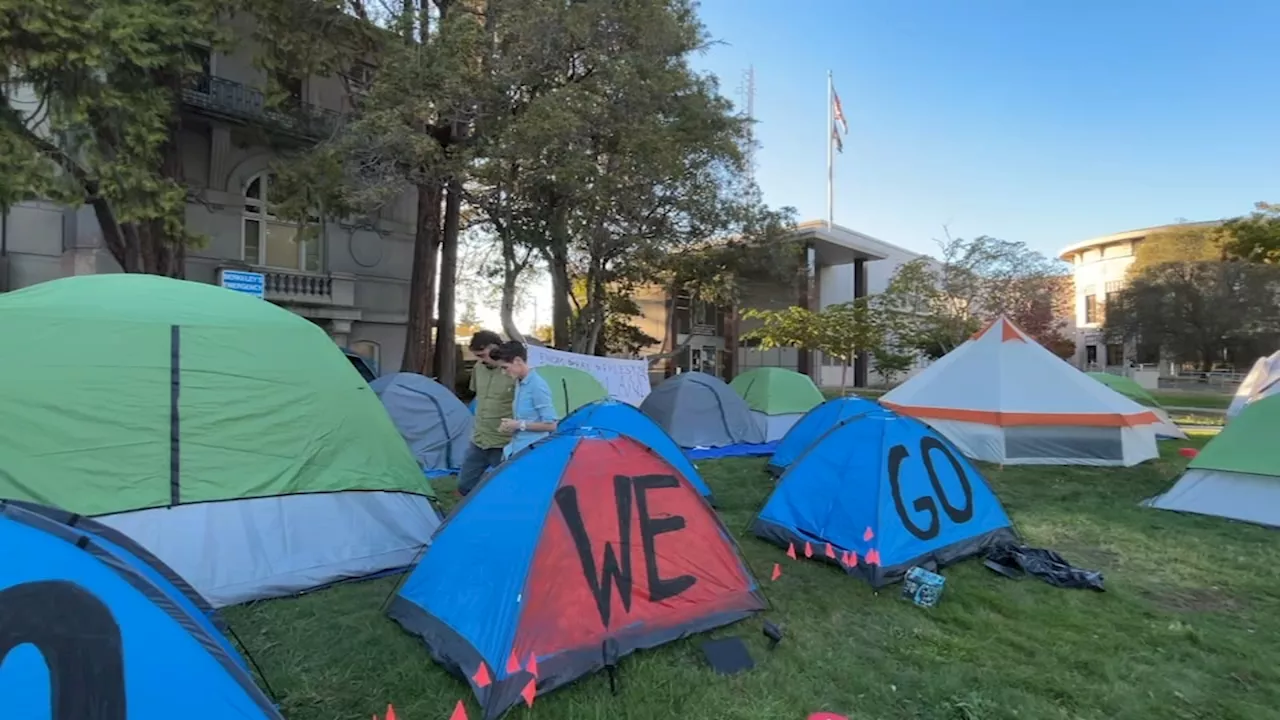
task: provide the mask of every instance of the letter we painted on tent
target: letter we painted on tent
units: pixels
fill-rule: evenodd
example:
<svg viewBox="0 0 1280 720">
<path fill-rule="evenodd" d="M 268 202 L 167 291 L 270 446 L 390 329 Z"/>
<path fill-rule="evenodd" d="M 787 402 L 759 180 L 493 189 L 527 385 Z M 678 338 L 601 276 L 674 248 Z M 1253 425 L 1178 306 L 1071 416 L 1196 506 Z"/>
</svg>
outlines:
<svg viewBox="0 0 1280 720">
<path fill-rule="evenodd" d="M 519 658 L 533 653 L 541 657 L 572 648 L 598 647 L 601 641 L 619 633 L 673 627 L 718 611 L 728 599 L 740 602 L 752 584 L 713 513 L 688 482 L 678 477 L 667 463 L 638 444 L 628 443 L 583 443 L 574 454 L 553 500 L 526 583 L 514 650 Z"/>
</svg>

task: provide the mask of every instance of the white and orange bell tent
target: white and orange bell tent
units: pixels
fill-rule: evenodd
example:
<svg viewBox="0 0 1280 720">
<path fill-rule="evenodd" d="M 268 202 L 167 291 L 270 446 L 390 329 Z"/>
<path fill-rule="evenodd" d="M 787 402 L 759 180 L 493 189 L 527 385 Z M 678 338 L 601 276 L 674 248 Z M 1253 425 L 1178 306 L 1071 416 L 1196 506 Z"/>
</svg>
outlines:
<svg viewBox="0 0 1280 720">
<path fill-rule="evenodd" d="M 1044 348 L 1002 316 L 944 357 L 879 400 L 883 406 L 928 423 L 970 457 L 989 462 L 1007 464 L 1130 466 L 1158 457 L 1156 430 L 1159 418 L 1147 408 L 1102 385 Z"/>
</svg>

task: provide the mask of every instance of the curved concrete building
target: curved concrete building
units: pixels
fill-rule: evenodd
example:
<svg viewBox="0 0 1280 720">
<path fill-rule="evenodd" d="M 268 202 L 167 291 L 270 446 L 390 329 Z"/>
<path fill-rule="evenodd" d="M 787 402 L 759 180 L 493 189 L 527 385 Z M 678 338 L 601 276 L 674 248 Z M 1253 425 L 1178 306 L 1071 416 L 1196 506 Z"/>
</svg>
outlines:
<svg viewBox="0 0 1280 720">
<path fill-rule="evenodd" d="M 1076 347 L 1075 364 L 1087 371 L 1125 365 L 1125 347 L 1116 344 L 1108 345 L 1101 331 L 1109 298 L 1123 288 L 1128 268 L 1133 262 L 1137 246 L 1148 236 L 1158 232 L 1182 227 L 1217 225 L 1217 220 L 1208 222 L 1178 223 L 1128 231 L 1097 237 L 1070 245 L 1058 253 L 1059 258 L 1072 265 L 1074 285 L 1074 326 L 1076 330 Z"/>
</svg>

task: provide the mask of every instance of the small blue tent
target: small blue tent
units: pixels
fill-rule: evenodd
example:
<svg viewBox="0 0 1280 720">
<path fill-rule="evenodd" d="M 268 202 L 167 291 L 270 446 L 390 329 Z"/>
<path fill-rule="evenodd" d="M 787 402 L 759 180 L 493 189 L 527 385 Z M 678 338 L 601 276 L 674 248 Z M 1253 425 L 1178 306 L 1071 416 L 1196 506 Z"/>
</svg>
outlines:
<svg viewBox="0 0 1280 720">
<path fill-rule="evenodd" d="M 5 705 L 4 718 L 99 718 L 103 720 L 160 720 L 177 716 L 194 720 L 216 720 L 224 718 L 282 719 L 274 705 L 256 685 L 241 656 L 219 630 L 220 624 L 209 605 L 176 574 L 124 535 L 76 515 L 24 503 L 0 501 L 0 549 L 6 561 L 0 566 L 0 693 Z"/>
<path fill-rule="evenodd" d="M 871 412 L 891 412 L 872 400 L 852 396 L 829 400 L 811 409 L 799 420 L 793 426 L 780 441 L 766 468 L 773 476 L 779 476 L 810 447 L 836 426 L 852 418 Z"/>
<path fill-rule="evenodd" d="M 582 406 L 559 422 L 558 429 L 562 431 L 582 427 L 592 427 L 605 429 L 628 436 L 651 448 L 685 476 L 701 495 L 710 499 L 712 492 L 701 478 L 695 467 L 672 438 L 647 416 L 635 407 L 617 400 L 603 399 Z"/>
<path fill-rule="evenodd" d="M 886 413 L 872 413 L 837 426 L 789 467 L 753 524 L 753 533 L 784 548 L 794 544 L 798 552 L 839 563 L 850 574 L 861 576 L 877 588 L 899 580 L 914 564 L 941 567 L 1017 539 L 1008 516 L 978 470 L 941 436 L 916 420 Z"/>
</svg>

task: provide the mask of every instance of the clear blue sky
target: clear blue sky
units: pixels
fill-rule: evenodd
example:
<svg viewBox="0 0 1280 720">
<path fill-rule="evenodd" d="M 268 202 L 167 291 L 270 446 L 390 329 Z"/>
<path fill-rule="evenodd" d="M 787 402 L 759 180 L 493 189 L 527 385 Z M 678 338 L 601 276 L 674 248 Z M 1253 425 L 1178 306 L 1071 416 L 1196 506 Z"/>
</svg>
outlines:
<svg viewBox="0 0 1280 720">
<path fill-rule="evenodd" d="M 989 235 L 1026 242 L 1045 253 L 1093 236 L 1187 219 L 1209 219 L 1244 213 L 1258 200 L 1280 201 L 1280 45 L 1280 0 L 738 0 L 701 0 L 701 16 L 717 44 L 697 64 L 721 77 L 722 92 L 736 100 L 744 69 L 755 65 L 759 149 L 757 178 L 770 205 L 794 205 L 802 219 L 822 219 L 826 212 L 826 71 L 831 69 L 850 126 L 843 155 L 836 155 L 835 222 L 917 251 L 932 251 L 945 223 L 955 236 Z"/>
</svg>

